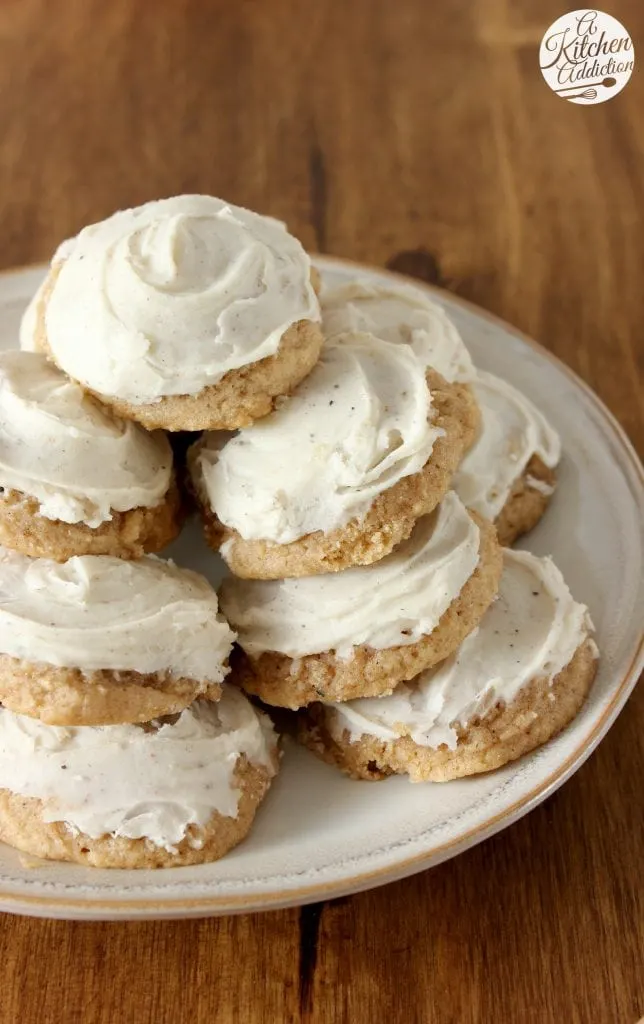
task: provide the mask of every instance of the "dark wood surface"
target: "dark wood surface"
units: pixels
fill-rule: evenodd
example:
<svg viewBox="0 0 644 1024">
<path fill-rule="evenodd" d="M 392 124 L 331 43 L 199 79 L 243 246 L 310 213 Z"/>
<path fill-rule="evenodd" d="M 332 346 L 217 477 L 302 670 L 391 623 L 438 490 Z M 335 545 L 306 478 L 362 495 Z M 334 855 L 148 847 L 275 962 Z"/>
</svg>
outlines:
<svg viewBox="0 0 644 1024">
<path fill-rule="evenodd" d="M 1 265 L 10 266 L 48 258 L 59 239 L 122 206 L 177 192 L 205 191 L 283 218 L 310 248 L 403 270 L 444 286 L 496 312 L 543 342 L 596 389 L 642 451 L 644 436 L 642 375 L 644 315 L 644 83 L 638 67 L 625 91 L 611 102 L 583 109 L 555 98 L 542 81 L 536 56 L 543 30 L 567 8 L 554 0 L 400 0 L 209 2 L 205 0 L 3 0 L 0 4 Z M 303 909 L 237 918 L 171 923 L 73 924 L 0 917 L 1 1021 L 10 1023 L 82 1021 L 86 1024 L 258 1022 L 501 1024 L 634 1024 L 644 1013 L 644 807 L 644 692 L 638 692 L 589 763 L 547 803 L 503 833 L 440 868 L 372 892 Z M 614 0 L 609 10 L 624 22 L 644 60 L 644 7 L 639 0 Z"/>
</svg>

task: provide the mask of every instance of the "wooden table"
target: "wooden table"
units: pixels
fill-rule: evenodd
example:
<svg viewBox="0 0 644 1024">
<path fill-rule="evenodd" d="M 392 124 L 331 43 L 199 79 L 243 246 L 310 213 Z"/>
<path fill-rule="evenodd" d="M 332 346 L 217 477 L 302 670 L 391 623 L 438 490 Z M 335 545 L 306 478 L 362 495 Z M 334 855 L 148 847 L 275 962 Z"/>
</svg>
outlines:
<svg viewBox="0 0 644 1024">
<path fill-rule="evenodd" d="M 0 6 L 1 262 L 5 267 L 47 258 L 59 240 L 120 207 L 176 192 L 205 191 L 283 218 L 310 248 L 408 271 L 478 302 L 542 341 L 594 387 L 640 447 L 644 439 L 642 378 L 644 314 L 644 85 L 641 69 L 618 98 L 586 109 L 560 101 L 542 82 L 536 53 L 545 28 L 568 8 L 555 0 L 399 0 L 211 2 L 195 0 L 6 0 Z M 0 917 L 1 1024 L 82 1021 L 86 1024 L 346 1022 L 633 1024 L 644 1014 L 643 785 L 644 692 L 638 692 L 591 761 L 562 790 L 520 823 L 451 862 L 406 881 L 351 898 L 267 915 L 175 923 L 73 924 Z M 614 0 L 609 7 L 642 47 L 644 7 L 638 0 Z"/>
</svg>

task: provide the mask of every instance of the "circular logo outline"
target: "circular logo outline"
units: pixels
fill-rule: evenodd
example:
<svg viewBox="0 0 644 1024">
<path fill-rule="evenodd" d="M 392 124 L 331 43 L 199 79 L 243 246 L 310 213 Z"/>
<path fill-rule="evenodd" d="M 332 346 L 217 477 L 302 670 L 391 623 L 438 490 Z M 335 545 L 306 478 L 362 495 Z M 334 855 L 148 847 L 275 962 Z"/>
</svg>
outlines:
<svg viewBox="0 0 644 1024">
<path fill-rule="evenodd" d="M 611 15 L 595 9 L 579 9 L 564 14 L 549 26 L 542 39 L 539 52 L 540 71 L 549 88 L 563 99 L 581 105 L 595 105 L 613 98 L 626 86 L 634 69 L 635 57 L 633 41 L 623 25 Z"/>
</svg>

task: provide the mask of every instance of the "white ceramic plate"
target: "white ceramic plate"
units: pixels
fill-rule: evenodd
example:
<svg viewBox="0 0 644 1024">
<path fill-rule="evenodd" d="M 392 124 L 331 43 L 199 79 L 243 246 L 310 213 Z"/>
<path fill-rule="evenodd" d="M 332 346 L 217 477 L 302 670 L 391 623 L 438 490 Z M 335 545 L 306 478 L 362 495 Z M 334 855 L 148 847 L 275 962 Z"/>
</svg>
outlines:
<svg viewBox="0 0 644 1024">
<path fill-rule="evenodd" d="M 413 785 L 400 776 L 375 784 L 353 782 L 287 741 L 282 770 L 260 813 L 249 839 L 217 864 L 153 872 L 109 871 L 36 861 L 0 844 L 0 909 L 48 917 L 103 919 L 202 916 L 281 907 L 355 892 L 423 870 L 453 856 L 512 823 L 542 801 L 578 769 L 610 727 L 627 698 L 644 663 L 641 615 L 644 601 L 643 469 L 619 426 L 597 397 L 560 362 L 503 322 L 443 292 L 430 289 L 459 327 L 476 363 L 519 386 L 545 412 L 562 435 L 564 454 L 559 487 L 547 516 L 526 542 L 533 552 L 554 555 L 575 597 L 590 606 L 602 655 L 598 677 L 584 708 L 569 728 L 539 751 L 495 773 L 450 783 Z M 42 268 L 0 274 L 0 347 L 15 347 L 20 314 L 42 278 Z M 207 550 L 194 523 L 172 548 L 173 557 L 219 581 L 220 561 Z M 337 260 L 318 259 L 325 280 L 338 284 L 360 273 L 383 283 L 391 275 Z"/>
</svg>

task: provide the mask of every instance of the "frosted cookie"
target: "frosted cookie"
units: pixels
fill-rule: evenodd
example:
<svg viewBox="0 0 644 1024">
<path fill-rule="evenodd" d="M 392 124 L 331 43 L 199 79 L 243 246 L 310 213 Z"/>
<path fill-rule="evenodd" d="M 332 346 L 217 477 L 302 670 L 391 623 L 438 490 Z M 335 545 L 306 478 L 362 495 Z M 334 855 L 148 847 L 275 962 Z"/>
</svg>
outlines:
<svg viewBox="0 0 644 1024">
<path fill-rule="evenodd" d="M 66 728 L 53 727 L 0 708 L 0 839 L 34 856 L 104 868 L 157 868 L 209 862 L 220 858 L 247 835 L 258 807 L 278 769 L 277 738 L 267 717 L 254 709 L 240 693 L 228 687 L 217 704 L 199 700 L 174 718 L 138 725 Z"/>
<path fill-rule="evenodd" d="M 152 551 L 158 551 L 176 537 L 180 528 L 180 500 L 174 477 L 172 452 L 166 437 L 160 431 L 152 435 L 133 423 L 118 419 L 46 361 L 44 355 L 22 351 L 0 352 L 0 543 L 31 556 L 44 556 L 63 561 L 75 554 L 106 554 L 131 559 Z"/>
<path fill-rule="evenodd" d="M 146 427 L 170 430 L 233 429 L 271 412 L 275 397 L 290 392 L 317 362 L 322 343 L 319 303 L 311 279 L 310 258 L 282 223 L 209 196 L 186 195 L 149 203 L 131 210 L 120 211 L 104 221 L 85 228 L 77 237 L 63 244 L 55 256 L 39 302 L 35 344 L 74 379 L 125 418 L 135 419 Z"/>
<path fill-rule="evenodd" d="M 480 372 L 472 386 L 481 412 L 481 421 L 477 439 L 459 466 L 452 485 L 466 505 L 495 522 L 500 542 L 508 546 L 519 536 L 533 528 L 544 513 L 556 484 L 555 468 L 560 460 L 561 448 L 558 435 L 537 408 L 513 386 L 489 373 Z"/>
<path fill-rule="evenodd" d="M 384 285 L 376 285 L 369 281 L 359 279 L 346 285 L 324 291 L 321 298 L 324 334 L 328 338 L 347 332 L 365 332 L 386 341 L 409 345 L 425 366 L 432 367 L 448 382 L 470 382 L 475 378 L 476 372 L 469 354 L 455 326 L 438 303 L 432 301 L 427 291 L 402 282 L 398 283 L 393 278 Z"/>
<path fill-rule="evenodd" d="M 501 551 L 492 525 L 468 512 L 453 492 L 449 492 L 435 513 L 419 521 L 408 541 L 373 566 L 352 568 L 337 574 L 279 581 L 246 581 L 230 578 L 223 583 L 220 596 L 221 606 L 238 635 L 238 641 L 245 654 L 235 660 L 230 680 L 269 704 L 297 708 L 319 700 L 330 702 L 391 693 L 396 685 L 448 656 L 476 626 L 496 594 L 501 570 Z"/>
<path fill-rule="evenodd" d="M 199 696 L 217 699 L 227 668 L 234 635 L 219 612 L 216 594 L 204 577 L 151 556 L 132 563 L 106 556 L 77 556 L 62 564 L 43 559 L 34 560 L 0 548 L 0 702 L 7 708 L 54 725 L 89 725 L 147 721 L 157 716 L 179 712 Z"/>
<path fill-rule="evenodd" d="M 442 781 L 494 769 L 529 752 L 562 730 L 576 716 L 595 676 L 598 654 L 587 609 L 574 601 L 560 573 L 550 559 L 506 550 L 499 594 L 477 628 L 447 661 L 397 689 L 391 696 L 312 708 L 301 718 L 301 738 L 309 747 L 356 778 L 377 779 L 393 773 L 408 774 L 412 781 Z"/>
<path fill-rule="evenodd" d="M 447 383 L 406 345 L 396 345 L 367 334 L 344 334 L 328 342 L 317 366 L 298 390 L 273 415 L 230 438 L 207 434 L 191 453 L 193 487 L 202 505 L 207 540 L 222 556 L 236 576 L 269 579 L 327 573 L 378 561 L 409 536 L 418 517 L 433 510 L 445 493 L 464 452 L 475 436 L 479 412 L 467 386 Z"/>
</svg>

